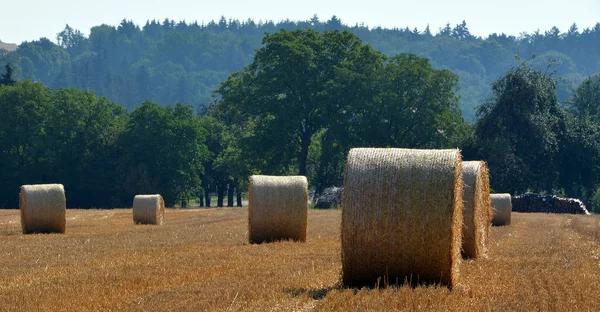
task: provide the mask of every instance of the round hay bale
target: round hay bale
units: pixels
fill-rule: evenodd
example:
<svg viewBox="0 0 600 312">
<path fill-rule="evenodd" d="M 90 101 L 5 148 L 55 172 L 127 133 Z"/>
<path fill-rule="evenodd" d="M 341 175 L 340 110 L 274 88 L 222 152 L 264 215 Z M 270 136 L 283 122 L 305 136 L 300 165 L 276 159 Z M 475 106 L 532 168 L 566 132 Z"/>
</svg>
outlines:
<svg viewBox="0 0 600 312">
<path fill-rule="evenodd" d="M 133 203 L 133 220 L 135 224 L 145 224 L 162 225 L 163 223 L 165 206 L 164 201 L 161 195 L 157 194 L 151 195 L 135 195 Z"/>
<path fill-rule="evenodd" d="M 491 206 L 493 211 L 492 226 L 502 226 L 511 224 L 511 212 L 512 210 L 511 195 L 507 193 L 501 194 L 490 194 Z"/>
<path fill-rule="evenodd" d="M 282 240 L 292 240 L 305 242 L 307 234 L 308 194 L 308 183 L 305 176 L 276 176 L 254 175 L 249 178 L 248 204 L 249 210 L 249 243 L 258 243 Z"/>
<path fill-rule="evenodd" d="M 461 156 L 459 150 L 426 150 L 387 148 L 354 148 L 349 151 L 345 169 L 341 238 L 342 248 L 342 284 L 350 286 L 369 286 L 402 283 L 406 281 L 412 284 L 424 282 L 440 283 L 453 287 L 458 279 L 461 258 L 462 234 L 463 190 Z"/>
<path fill-rule="evenodd" d="M 19 203 L 20 209 L 22 230 L 23 234 L 34 233 L 64 233 L 66 224 L 66 199 L 63 184 L 42 184 L 40 185 L 25 185 L 21 186 Z"/>
<path fill-rule="evenodd" d="M 490 203 L 490 194 L 489 175 L 486 163 L 482 161 L 466 161 L 462 163 L 462 176 L 464 184 L 464 189 L 463 198 L 464 202 L 463 215 L 464 220 L 463 231 L 463 242 L 462 249 L 463 257 L 468 258 L 478 258 L 485 257 L 487 253 L 487 240 L 491 225 L 492 213 Z"/>
</svg>

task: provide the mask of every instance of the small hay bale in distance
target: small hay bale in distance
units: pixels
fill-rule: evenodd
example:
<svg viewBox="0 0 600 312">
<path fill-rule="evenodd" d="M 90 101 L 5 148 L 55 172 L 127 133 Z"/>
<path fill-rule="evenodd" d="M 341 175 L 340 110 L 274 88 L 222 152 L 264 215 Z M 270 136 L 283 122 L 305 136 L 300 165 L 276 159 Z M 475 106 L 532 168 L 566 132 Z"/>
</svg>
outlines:
<svg viewBox="0 0 600 312">
<path fill-rule="evenodd" d="M 162 225 L 163 223 L 165 207 L 164 201 L 161 195 L 157 194 L 150 195 L 135 195 L 133 203 L 133 218 L 134 224 L 143 224 Z"/>
<path fill-rule="evenodd" d="M 511 225 L 511 212 L 512 210 L 511 195 L 507 193 L 502 194 L 491 194 L 490 196 L 492 209 L 493 211 L 492 225 L 497 226 Z"/>
<path fill-rule="evenodd" d="M 280 240 L 291 240 L 305 242 L 307 234 L 308 204 L 308 183 L 305 176 L 276 176 L 254 175 L 249 178 L 249 189 L 248 193 L 249 205 L 249 243 L 256 243 L 268 242 Z"/>
<path fill-rule="evenodd" d="M 25 185 L 21 186 L 19 203 L 20 209 L 22 230 L 23 234 L 36 233 L 65 233 L 66 221 L 66 200 L 64 188 L 63 184 L 40 184 L 38 185 Z"/>
<path fill-rule="evenodd" d="M 354 148 L 349 151 L 345 169 L 341 236 L 342 250 L 342 283 L 347 286 L 370 286 L 403 283 L 437 283 L 453 287 L 457 283 L 461 258 L 463 210 L 463 190 L 461 153 L 457 149 L 437 150 L 427 150 L 388 148 Z"/>
<path fill-rule="evenodd" d="M 481 258 L 486 256 L 487 252 L 487 239 L 490 231 L 492 215 L 490 203 L 490 194 L 489 175 L 486 163 L 482 161 L 464 161 L 462 164 L 462 176 L 464 184 L 464 189 L 463 198 L 464 202 L 463 215 L 464 220 L 462 253 L 465 258 Z"/>
</svg>

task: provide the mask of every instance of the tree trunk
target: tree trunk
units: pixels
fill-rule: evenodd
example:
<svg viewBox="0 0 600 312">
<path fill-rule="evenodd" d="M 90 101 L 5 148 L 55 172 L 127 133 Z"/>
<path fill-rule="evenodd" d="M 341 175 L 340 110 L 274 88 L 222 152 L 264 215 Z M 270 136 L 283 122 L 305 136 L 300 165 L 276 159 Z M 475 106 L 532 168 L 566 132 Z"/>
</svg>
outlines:
<svg viewBox="0 0 600 312">
<path fill-rule="evenodd" d="M 204 196 L 202 193 L 199 197 L 199 207 L 204 207 Z"/>
<path fill-rule="evenodd" d="M 236 193 L 237 205 L 238 207 L 242 207 L 242 193 L 239 188 L 239 184 L 238 187 L 236 189 Z"/>
<path fill-rule="evenodd" d="M 306 166 L 309 147 L 311 140 L 312 134 L 307 131 L 303 131 L 301 137 L 301 149 L 299 157 L 299 169 L 298 171 L 300 176 L 306 176 L 307 172 Z"/>
<path fill-rule="evenodd" d="M 205 196 L 205 201 L 206 207 L 211 207 L 211 202 L 209 186 L 210 185 L 206 185 L 205 190 L 204 188 Z"/>
<path fill-rule="evenodd" d="M 228 184 L 227 196 L 228 198 L 227 203 L 228 201 L 228 207 L 233 207 L 234 205 L 234 185 L 233 181 L 229 181 Z"/>
<path fill-rule="evenodd" d="M 226 189 L 226 185 L 228 184 L 218 184 L 217 187 L 217 207 L 223 207 L 224 197 Z"/>
<path fill-rule="evenodd" d="M 187 201 L 183 196 L 181 199 L 181 208 L 187 208 Z"/>
</svg>

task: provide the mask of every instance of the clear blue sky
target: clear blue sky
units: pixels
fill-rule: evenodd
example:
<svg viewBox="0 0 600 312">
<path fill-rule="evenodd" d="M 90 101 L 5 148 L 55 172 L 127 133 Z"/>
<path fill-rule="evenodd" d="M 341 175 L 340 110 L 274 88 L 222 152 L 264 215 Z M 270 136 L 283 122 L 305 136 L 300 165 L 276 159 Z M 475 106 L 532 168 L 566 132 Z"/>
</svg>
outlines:
<svg viewBox="0 0 600 312">
<path fill-rule="evenodd" d="M 46 37 L 54 41 L 57 34 L 68 24 L 88 35 L 90 27 L 102 24 L 117 25 L 125 18 L 141 26 L 148 20 L 169 18 L 176 21 L 185 20 L 189 22 L 217 20 L 222 16 L 243 20 L 250 18 L 256 20 L 306 20 L 317 14 L 323 22 L 335 14 L 344 24 L 353 25 L 360 22 L 370 27 L 405 27 L 423 29 L 429 24 L 432 31 L 436 32 L 448 22 L 453 26 L 465 20 L 472 34 L 484 37 L 491 33 L 504 33 L 517 36 L 523 32 L 545 31 L 556 25 L 564 33 L 572 23 L 576 23 L 581 31 L 600 22 L 600 0 L 503 0 L 499 1 L 479 0 L 430 0 L 414 1 L 386 0 L 336 0 L 332 1 L 318 0 L 288 1 L 264 0 L 214 0 L 210 1 L 172 0 L 0 0 L 0 40 L 11 43 L 20 43 Z"/>
</svg>

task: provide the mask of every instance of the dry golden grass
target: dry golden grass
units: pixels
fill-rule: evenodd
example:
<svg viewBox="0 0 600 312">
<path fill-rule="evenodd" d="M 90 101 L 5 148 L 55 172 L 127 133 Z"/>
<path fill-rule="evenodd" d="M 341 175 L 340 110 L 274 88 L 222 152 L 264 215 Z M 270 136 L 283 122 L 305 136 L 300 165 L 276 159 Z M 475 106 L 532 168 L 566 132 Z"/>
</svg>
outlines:
<svg viewBox="0 0 600 312">
<path fill-rule="evenodd" d="M 492 228 L 489 243 L 489 258 L 462 261 L 459 284 L 451 291 L 446 287 L 406 287 L 379 289 L 341 289 L 337 287 L 340 277 L 340 210 L 310 211 L 307 243 L 279 242 L 270 244 L 252 245 L 247 243 L 247 209 L 166 210 L 167 223 L 161 227 L 131 224 L 131 210 L 67 210 L 67 234 L 21 234 L 18 210 L 0 211 L 0 310 L 55 311 L 91 310 L 190 311 L 284 311 L 447 310 L 476 311 L 487 310 L 510 311 L 556 310 L 571 311 L 600 311 L 600 218 L 595 216 L 533 214 L 513 213 L 511 226 Z"/>
</svg>

